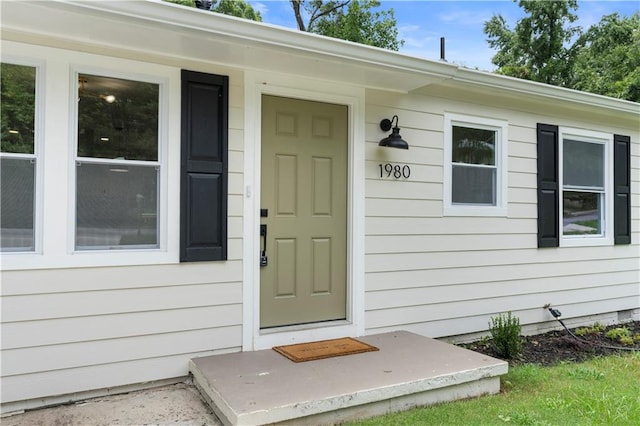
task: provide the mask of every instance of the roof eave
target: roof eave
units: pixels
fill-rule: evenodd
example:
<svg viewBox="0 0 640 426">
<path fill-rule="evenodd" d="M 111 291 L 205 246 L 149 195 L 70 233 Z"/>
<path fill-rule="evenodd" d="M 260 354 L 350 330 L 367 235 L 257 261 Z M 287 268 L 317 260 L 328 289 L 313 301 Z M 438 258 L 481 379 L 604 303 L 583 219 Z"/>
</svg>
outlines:
<svg viewBox="0 0 640 426">
<path fill-rule="evenodd" d="M 75 16 L 93 16 L 114 25 L 122 25 L 123 30 L 129 24 L 133 24 L 159 36 L 165 32 L 182 39 L 162 51 L 163 55 L 182 58 L 185 42 L 192 41 L 204 44 L 212 42 L 229 46 L 229 50 L 243 46 L 246 51 L 238 54 L 220 53 L 205 55 L 197 59 L 243 68 L 283 72 L 290 70 L 310 77 L 335 81 L 371 88 L 402 92 L 409 92 L 422 89 L 436 83 L 452 84 L 457 82 L 513 95 L 523 94 L 540 99 L 561 101 L 565 105 L 596 107 L 635 116 L 640 115 L 640 104 L 597 95 L 465 68 L 445 62 L 420 58 L 378 48 L 228 16 L 176 5 L 159 0 L 129 1 L 50 0 L 42 2 L 4 2 L 3 7 L 3 33 L 14 34 L 27 30 L 45 37 L 68 38 L 86 36 L 87 43 L 142 52 L 149 49 L 149 41 L 119 38 L 116 30 L 111 38 L 94 32 L 90 25 L 81 30 L 74 28 L 75 34 L 69 34 L 69 26 L 52 19 L 41 18 L 37 25 L 32 22 L 36 13 L 31 11 L 37 6 L 51 12 L 75 12 Z M 12 8 L 21 13 L 11 15 Z M 285 58 L 293 67 L 282 63 Z M 59 14 L 60 19 L 65 19 L 63 14 Z"/>
<path fill-rule="evenodd" d="M 468 83 L 490 89 L 504 90 L 516 94 L 524 94 L 553 101 L 568 102 L 585 106 L 615 110 L 627 114 L 640 114 L 640 104 L 634 102 L 566 88 L 546 84 L 492 73 L 464 68 L 460 68 L 453 79 L 453 81 Z"/>
</svg>

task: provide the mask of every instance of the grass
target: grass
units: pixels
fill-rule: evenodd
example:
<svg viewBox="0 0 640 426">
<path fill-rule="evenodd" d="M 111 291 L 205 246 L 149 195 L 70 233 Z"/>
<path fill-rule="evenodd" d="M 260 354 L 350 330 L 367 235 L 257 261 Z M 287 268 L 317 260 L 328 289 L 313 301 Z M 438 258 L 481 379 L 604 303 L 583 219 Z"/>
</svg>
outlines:
<svg viewBox="0 0 640 426">
<path fill-rule="evenodd" d="M 551 367 L 528 365 L 513 367 L 502 379 L 500 394 L 417 409 L 348 424 L 353 425 L 526 425 L 617 425 L 638 425 L 640 417 L 640 353 L 635 352 L 626 355 L 598 358 L 582 363 L 565 363 Z"/>
</svg>

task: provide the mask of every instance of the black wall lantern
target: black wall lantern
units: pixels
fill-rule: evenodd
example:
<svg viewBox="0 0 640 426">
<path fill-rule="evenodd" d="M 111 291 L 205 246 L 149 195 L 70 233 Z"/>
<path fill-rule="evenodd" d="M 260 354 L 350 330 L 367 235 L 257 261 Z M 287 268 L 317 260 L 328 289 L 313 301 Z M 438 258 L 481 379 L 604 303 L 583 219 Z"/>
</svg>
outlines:
<svg viewBox="0 0 640 426">
<path fill-rule="evenodd" d="M 379 141 L 379 146 L 395 148 L 404 149 L 408 149 L 409 147 L 407 142 L 403 139 L 399 133 L 400 129 L 398 126 L 398 116 L 395 114 L 391 120 L 387 119 L 383 119 L 380 123 L 380 127 L 383 131 L 387 131 L 392 130 L 392 133 L 388 136 Z M 395 119 L 395 126 L 392 128 Z"/>
</svg>

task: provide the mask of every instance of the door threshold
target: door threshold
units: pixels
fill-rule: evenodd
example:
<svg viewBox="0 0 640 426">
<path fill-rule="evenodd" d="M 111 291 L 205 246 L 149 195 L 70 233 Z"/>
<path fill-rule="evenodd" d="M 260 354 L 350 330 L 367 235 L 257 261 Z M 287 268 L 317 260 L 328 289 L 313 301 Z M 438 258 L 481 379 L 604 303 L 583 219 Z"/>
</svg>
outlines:
<svg viewBox="0 0 640 426">
<path fill-rule="evenodd" d="M 328 321 L 318 322 L 299 324 L 284 326 L 278 326 L 266 328 L 261 328 L 259 331 L 260 335 L 267 335 L 271 334 L 291 332 L 322 328 L 341 326 L 350 325 L 351 322 L 344 320 L 332 320 Z"/>
<path fill-rule="evenodd" d="M 357 328 L 354 323 L 347 320 L 337 320 L 325 322 L 297 325 L 264 329 L 258 329 L 254 339 L 253 344 L 250 350 L 258 350 L 271 348 L 275 346 L 326 340 L 344 337 L 359 337 Z"/>
</svg>

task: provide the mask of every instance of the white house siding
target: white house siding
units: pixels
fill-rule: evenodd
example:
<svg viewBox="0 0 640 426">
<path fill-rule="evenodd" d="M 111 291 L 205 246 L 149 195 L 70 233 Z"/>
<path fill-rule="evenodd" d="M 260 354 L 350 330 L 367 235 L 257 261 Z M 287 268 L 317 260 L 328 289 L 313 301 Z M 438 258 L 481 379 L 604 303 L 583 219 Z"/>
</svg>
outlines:
<svg viewBox="0 0 640 426">
<path fill-rule="evenodd" d="M 447 87 L 435 87 L 422 94 L 404 95 L 378 91 L 367 91 L 366 261 L 366 328 L 368 334 L 398 329 L 403 329 L 434 337 L 452 336 L 486 331 L 491 317 L 511 310 L 531 332 L 554 320 L 543 306 L 549 302 L 559 308 L 566 319 L 630 310 L 640 309 L 640 146 L 638 125 L 611 117 L 606 119 L 580 111 L 563 110 L 561 114 L 550 104 L 543 108 L 527 105 L 524 101 Z M 537 122 L 632 136 L 632 245 L 537 249 L 537 199 L 536 126 Z M 443 217 L 444 112 L 462 114 L 508 121 L 508 217 Z M 398 114 L 402 137 L 411 145 L 408 151 L 378 148 L 377 143 L 384 134 L 378 127 L 380 119 Z M 378 163 L 409 164 L 412 176 L 406 180 L 380 179 Z"/>
<path fill-rule="evenodd" d="M 194 357 L 240 350 L 242 343 L 242 281 L 244 97 L 243 92 L 243 73 L 237 70 L 195 62 L 185 62 L 184 67 L 193 70 L 230 76 L 229 140 L 228 261 L 179 264 L 177 238 L 179 226 L 180 103 L 179 99 L 180 67 L 157 58 L 158 63 L 141 65 L 147 75 L 157 68 L 170 77 L 169 84 L 174 102 L 170 105 L 168 162 L 170 181 L 161 197 L 169 198 L 167 216 L 177 222 L 168 224 L 166 252 L 156 261 L 150 260 L 148 265 L 135 265 L 136 253 L 130 254 L 132 266 L 119 266 L 109 253 L 86 260 L 85 253 L 73 255 L 67 251 L 68 226 L 72 226 L 66 216 L 69 156 L 56 154 L 69 152 L 69 139 L 49 134 L 45 136 L 44 236 L 43 255 L 26 255 L 27 266 L 18 269 L 9 267 L 16 257 L 3 256 L 1 307 L 2 311 L 2 412 L 73 399 L 75 394 L 185 376 L 188 372 L 188 360 Z M 62 124 L 64 134 L 70 135 L 67 102 L 56 106 L 54 94 L 67 97 L 72 66 L 89 64 L 99 72 L 101 63 L 136 63 L 104 56 L 3 42 L 3 54 L 42 60 L 47 96 L 44 128 Z"/>
</svg>

